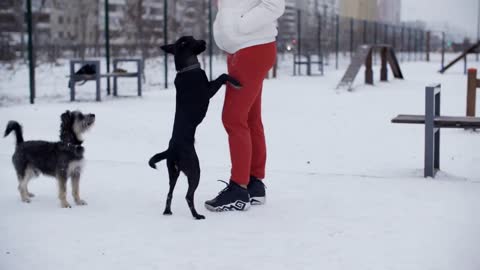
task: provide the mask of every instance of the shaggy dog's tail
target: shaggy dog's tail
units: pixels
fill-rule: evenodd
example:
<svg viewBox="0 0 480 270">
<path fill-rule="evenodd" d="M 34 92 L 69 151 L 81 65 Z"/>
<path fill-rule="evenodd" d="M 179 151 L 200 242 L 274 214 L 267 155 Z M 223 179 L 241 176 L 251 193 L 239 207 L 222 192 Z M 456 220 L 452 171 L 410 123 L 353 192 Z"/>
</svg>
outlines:
<svg viewBox="0 0 480 270">
<path fill-rule="evenodd" d="M 13 131 L 15 132 L 16 138 L 16 144 L 17 146 L 22 143 L 24 142 L 23 136 L 22 127 L 18 122 L 14 121 L 9 121 L 9 123 L 7 125 L 5 132 L 4 137 L 6 137 Z"/>
<path fill-rule="evenodd" d="M 166 150 L 166 151 L 156 154 L 150 158 L 149 162 L 149 166 L 154 169 L 156 169 L 156 163 L 157 163 L 167 158 L 168 158 L 169 154 L 169 150 Z"/>
</svg>

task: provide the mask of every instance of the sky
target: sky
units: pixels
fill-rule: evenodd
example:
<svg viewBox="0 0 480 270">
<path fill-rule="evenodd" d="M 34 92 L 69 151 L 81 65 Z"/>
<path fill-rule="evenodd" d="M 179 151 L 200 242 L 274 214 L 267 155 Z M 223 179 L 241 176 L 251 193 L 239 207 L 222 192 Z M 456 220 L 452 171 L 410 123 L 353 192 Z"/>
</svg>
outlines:
<svg viewBox="0 0 480 270">
<path fill-rule="evenodd" d="M 419 19 L 430 23 L 447 22 L 457 29 L 463 31 L 471 37 L 476 39 L 477 33 L 477 24 L 479 9 L 479 4 L 480 0 L 402 0 L 402 20 L 415 20 Z"/>
</svg>

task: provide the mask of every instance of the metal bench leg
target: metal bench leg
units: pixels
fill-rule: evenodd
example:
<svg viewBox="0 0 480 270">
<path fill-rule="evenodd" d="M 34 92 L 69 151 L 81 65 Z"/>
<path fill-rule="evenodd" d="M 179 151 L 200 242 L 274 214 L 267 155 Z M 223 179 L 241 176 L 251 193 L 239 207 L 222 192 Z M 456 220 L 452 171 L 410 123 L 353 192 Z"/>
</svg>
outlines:
<svg viewBox="0 0 480 270">
<path fill-rule="evenodd" d="M 142 96 L 142 91 L 141 86 L 142 88 L 141 83 L 141 77 L 140 72 L 138 75 L 137 82 L 138 96 Z"/>
<path fill-rule="evenodd" d="M 310 76 L 311 76 L 311 58 L 309 54 L 307 57 L 307 75 Z"/>
<path fill-rule="evenodd" d="M 96 74 L 96 101 L 99 102 L 101 101 L 101 78 L 100 76 L 101 72 L 100 65 L 100 61 L 95 61 L 96 69 L 97 73 Z"/>
<path fill-rule="evenodd" d="M 96 83 L 96 101 L 100 102 L 101 101 L 101 97 L 100 82 L 100 78 L 99 74 L 97 74 Z"/>
<path fill-rule="evenodd" d="M 138 60 L 137 63 L 137 86 L 138 96 L 142 96 L 142 91 L 141 78 L 143 67 L 142 69 L 142 64 L 141 60 Z"/>
<path fill-rule="evenodd" d="M 115 96 L 115 98 L 118 94 L 117 89 L 118 85 L 117 78 L 115 75 L 113 78 L 113 96 Z M 114 73 L 115 71 L 116 69 L 117 71 L 117 65 L 118 61 L 116 60 L 115 59 L 113 63 Z"/>
<path fill-rule="evenodd" d="M 440 129 L 435 127 L 435 117 L 440 115 L 440 93 L 437 88 L 433 87 L 427 87 L 426 91 L 425 124 L 425 161 L 424 174 L 425 178 L 429 177 L 433 178 L 440 167 Z"/>
<path fill-rule="evenodd" d="M 118 87 L 117 77 L 114 77 L 113 80 L 113 94 L 116 98 L 118 95 L 117 87 Z"/>
<path fill-rule="evenodd" d="M 71 102 L 75 101 L 75 82 L 74 80 L 70 89 L 70 100 Z"/>
<path fill-rule="evenodd" d="M 73 77 L 74 73 L 74 64 L 71 60 L 70 65 L 70 87 L 70 100 L 72 103 L 75 99 L 75 83 L 76 83 Z"/>
</svg>

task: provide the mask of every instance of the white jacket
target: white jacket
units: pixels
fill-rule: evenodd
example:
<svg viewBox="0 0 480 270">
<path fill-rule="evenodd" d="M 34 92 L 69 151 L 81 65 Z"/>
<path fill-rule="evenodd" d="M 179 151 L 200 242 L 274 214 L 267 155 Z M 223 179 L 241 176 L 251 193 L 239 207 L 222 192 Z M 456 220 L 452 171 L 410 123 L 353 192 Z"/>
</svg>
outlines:
<svg viewBox="0 0 480 270">
<path fill-rule="evenodd" d="M 285 0 L 218 0 L 218 12 L 214 24 L 214 35 L 215 41 L 218 47 L 227 52 L 232 54 L 243 48 L 273 42 L 278 34 L 276 20 L 284 13 L 285 7 Z"/>
</svg>

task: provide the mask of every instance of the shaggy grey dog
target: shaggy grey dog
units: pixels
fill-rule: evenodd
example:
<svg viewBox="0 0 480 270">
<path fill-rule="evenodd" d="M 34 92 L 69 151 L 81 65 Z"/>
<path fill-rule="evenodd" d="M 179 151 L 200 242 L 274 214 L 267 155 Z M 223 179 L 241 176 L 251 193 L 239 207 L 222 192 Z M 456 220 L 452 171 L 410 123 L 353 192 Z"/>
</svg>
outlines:
<svg viewBox="0 0 480 270">
<path fill-rule="evenodd" d="M 18 188 L 21 198 L 23 202 L 29 203 L 34 195 L 28 191 L 28 184 L 31 179 L 42 174 L 56 178 L 58 183 L 58 197 L 63 208 L 70 208 L 71 206 L 66 199 L 66 183 L 68 178 L 71 178 L 72 190 L 73 197 L 77 205 L 86 205 L 86 202 L 80 198 L 79 191 L 79 183 L 82 170 L 84 157 L 83 134 L 92 127 L 95 121 L 95 114 L 84 114 L 78 111 L 67 111 L 61 115 L 60 142 L 32 141 L 24 141 L 21 126 L 18 122 L 14 121 L 9 122 L 5 131 L 5 138 L 14 130 L 16 137 L 16 148 L 12 158 L 13 164 L 16 171 L 19 183 Z"/>
</svg>

